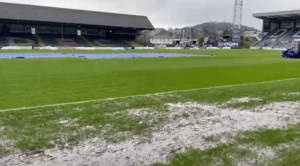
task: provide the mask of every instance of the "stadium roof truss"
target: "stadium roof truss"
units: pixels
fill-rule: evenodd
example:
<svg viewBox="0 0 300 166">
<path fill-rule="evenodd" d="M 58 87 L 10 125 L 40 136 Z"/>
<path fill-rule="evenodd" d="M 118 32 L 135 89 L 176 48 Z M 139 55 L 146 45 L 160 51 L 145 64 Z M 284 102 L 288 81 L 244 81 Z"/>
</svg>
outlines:
<svg viewBox="0 0 300 166">
<path fill-rule="evenodd" d="M 0 22 L 5 23 L 10 23 L 17 24 L 15 23 L 25 24 L 50 24 L 48 23 L 66 26 L 68 25 L 81 26 L 90 26 L 113 27 L 134 29 L 141 30 L 153 30 L 154 28 L 152 24 L 149 19 L 145 16 L 130 15 L 122 14 L 110 13 L 91 11 L 70 9 L 50 7 L 38 6 L 20 4 L 6 3 L 0 2 Z"/>
<path fill-rule="evenodd" d="M 265 13 L 261 13 L 253 14 L 253 17 L 265 20 L 267 19 L 282 20 L 290 19 L 294 20 L 293 19 L 297 20 L 300 19 L 300 10 L 291 10 L 289 11 L 272 12 Z"/>
</svg>

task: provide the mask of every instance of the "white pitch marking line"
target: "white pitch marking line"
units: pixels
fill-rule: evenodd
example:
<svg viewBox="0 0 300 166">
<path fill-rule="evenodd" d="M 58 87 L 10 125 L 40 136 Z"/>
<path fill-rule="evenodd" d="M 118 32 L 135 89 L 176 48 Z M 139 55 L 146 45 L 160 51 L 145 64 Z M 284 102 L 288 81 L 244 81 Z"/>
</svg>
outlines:
<svg viewBox="0 0 300 166">
<path fill-rule="evenodd" d="M 119 97 L 102 99 L 92 100 L 85 101 L 71 102 L 67 103 L 49 104 L 40 106 L 26 107 L 17 108 L 0 110 L 0 113 L 14 111 L 26 110 L 33 109 L 43 108 L 61 106 L 72 105 L 88 103 L 94 102 L 107 101 L 113 100 L 130 98 L 143 97 L 158 95 L 172 94 L 174 93 L 187 92 L 191 91 L 204 90 L 212 89 L 225 88 L 235 87 L 242 86 L 257 84 L 262 84 L 278 82 L 284 81 L 288 81 L 300 79 L 300 77 L 296 77 L 298 78 L 283 79 L 279 80 L 268 81 L 249 83 L 240 84 L 228 85 L 220 86 L 208 87 L 192 89 L 184 90 L 173 91 L 157 93 L 149 94 L 136 95 Z"/>
</svg>

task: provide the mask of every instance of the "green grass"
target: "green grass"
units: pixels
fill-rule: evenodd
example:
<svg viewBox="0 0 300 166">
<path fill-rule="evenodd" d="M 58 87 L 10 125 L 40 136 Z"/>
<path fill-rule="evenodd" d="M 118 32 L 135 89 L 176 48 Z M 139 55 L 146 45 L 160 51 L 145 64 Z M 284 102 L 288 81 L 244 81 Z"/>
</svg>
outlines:
<svg viewBox="0 0 300 166">
<path fill-rule="evenodd" d="M 129 52 L 163 52 L 214 55 L 213 57 L 189 58 L 139 59 L 86 60 L 80 59 L 32 59 L 0 60 L 0 110 L 23 107 L 98 99 L 180 90 L 276 80 L 300 77 L 300 60 L 280 59 L 280 52 L 256 50 L 219 50 L 171 51 L 167 50 L 153 51 L 136 51 Z M 6 112 L 0 112 L 0 156 L 4 156 L 21 150 L 22 152 L 56 147 L 61 147 L 66 143 L 76 145 L 81 141 L 96 137 L 102 137 L 111 142 L 118 142 L 135 135 L 142 135 L 150 137 L 152 132 L 158 130 L 167 119 L 165 115 L 167 109 L 165 103 L 171 103 L 192 101 L 208 103 L 223 103 L 233 98 L 246 97 L 260 97 L 265 100 L 239 104 L 233 104 L 229 107 L 245 107 L 249 108 L 277 101 L 300 101 L 300 96 L 284 96 L 283 93 L 294 92 L 299 92 L 300 79 L 262 84 L 254 84 L 234 87 L 205 89 L 187 92 L 180 92 L 173 95 L 136 97 L 107 101 L 102 101 L 82 104 L 61 106 L 61 114 L 57 116 L 53 107 Z M 254 145 L 274 148 L 282 144 L 294 144 L 299 138 L 300 125 L 295 125 L 286 130 L 271 130 L 241 133 L 233 144 L 223 145 L 202 151 L 194 150 L 170 158 L 169 166 L 197 165 L 206 165 L 218 163 L 222 165 L 234 165 L 237 160 L 245 160 L 256 157 L 251 151 L 239 147 L 239 145 Z M 300 161 L 298 156 L 299 152 L 298 148 L 279 149 L 280 159 L 272 161 L 270 165 L 297 165 Z M 149 108 L 161 114 L 157 117 L 150 115 L 142 118 L 130 116 L 126 110 L 134 108 Z M 79 53 L 100 53 L 125 52 L 127 51 L 79 51 Z M 206 141 L 216 141 L 215 137 L 207 137 Z M 0 53 L 15 53 L 20 51 L 0 51 Z M 76 53 L 73 49 L 64 53 Z M 3 140 L 11 141 L 4 145 L 2 144 Z M 41 52 L 36 50 L 24 52 Z M 46 52 L 62 52 L 60 51 L 42 51 Z M 123 135 L 119 133 L 129 133 L 129 135 Z M 84 129 L 88 126 L 94 129 Z M 189 115 L 182 115 L 183 119 Z"/>
<path fill-rule="evenodd" d="M 215 57 L 187 58 L 142 59 L 87 60 L 79 59 L 38 59 L 0 60 L 0 101 L 0 109 L 5 109 L 59 103 L 71 102 L 132 95 L 198 88 L 216 86 L 237 84 L 300 77 L 299 68 L 300 61 L 296 60 L 287 60 L 279 58 L 280 52 L 249 50 L 244 50 L 214 51 L 210 50 L 208 51 L 170 51 L 177 53 L 213 54 Z"/>
<path fill-rule="evenodd" d="M 296 101 L 300 100 L 300 96 L 285 96 L 281 93 L 295 92 L 299 86 L 300 80 L 278 82 L 263 84 L 254 84 L 250 85 L 226 88 L 219 88 L 177 93 L 173 96 L 151 96 L 121 99 L 110 101 L 104 101 L 82 104 L 61 106 L 61 113 L 58 117 L 55 111 L 55 107 L 6 112 L 0 113 L 0 126 L 4 127 L 4 130 L 0 130 L 0 140 L 10 140 L 14 142 L 9 149 L 0 146 L 0 156 L 16 152 L 10 149 L 18 149 L 24 152 L 40 149 L 51 148 L 57 146 L 61 147 L 65 144 L 76 145 L 81 141 L 95 137 L 102 137 L 111 142 L 118 142 L 135 135 L 143 135 L 149 137 L 153 131 L 158 130 L 167 118 L 163 115 L 167 110 L 165 103 L 172 103 L 193 101 L 205 103 L 214 103 L 218 102 L 222 103 L 231 99 L 248 96 L 251 97 L 260 97 L 265 100 L 250 103 L 246 103 L 242 106 L 252 107 L 278 101 Z M 275 146 L 281 143 L 293 141 L 300 136 L 298 132 L 300 127 L 297 126 L 283 132 L 279 130 L 272 131 L 272 130 L 260 133 L 253 132 L 245 133 L 246 139 L 244 138 L 239 141 L 242 144 L 256 143 L 258 139 L 260 143 L 269 146 Z M 126 110 L 135 108 L 150 108 L 161 113 L 160 117 L 153 117 L 149 116 L 144 118 L 129 116 Z M 236 145 L 226 145 L 227 150 L 231 151 L 236 155 L 244 154 L 244 149 L 237 149 Z M 91 126 L 96 130 L 84 130 L 85 126 Z M 129 132 L 131 135 L 119 135 L 120 132 Z M 209 141 L 215 141 L 218 139 L 210 137 L 205 140 Z M 223 149 L 218 148 L 215 150 L 220 150 L 224 159 Z M 188 162 L 197 162 L 197 158 L 196 157 L 188 160 L 196 160 Z M 199 151 L 201 156 L 207 151 Z M 210 153 L 213 158 L 220 157 Z M 107 125 L 114 125 L 108 129 Z M 66 120 L 66 123 L 59 123 Z M 109 116 L 109 114 L 114 114 L 114 116 Z M 145 122 L 140 125 L 140 121 Z M 183 119 L 186 116 L 182 115 Z"/>
</svg>

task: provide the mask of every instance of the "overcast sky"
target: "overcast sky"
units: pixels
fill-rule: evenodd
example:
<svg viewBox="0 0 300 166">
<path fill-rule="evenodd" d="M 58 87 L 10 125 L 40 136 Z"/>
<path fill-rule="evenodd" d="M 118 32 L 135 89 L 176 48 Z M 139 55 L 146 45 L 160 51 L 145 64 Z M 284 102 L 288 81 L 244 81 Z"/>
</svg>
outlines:
<svg viewBox="0 0 300 166">
<path fill-rule="evenodd" d="M 175 28 L 176 27 L 190 26 L 206 22 L 213 21 L 222 22 L 226 19 L 226 22 L 232 22 L 233 16 L 233 12 L 234 0 L 25 0 L 0 0 L 0 2 L 20 3 L 47 6 L 81 9 L 98 11 L 118 13 L 141 15 L 146 15 L 156 28 L 161 27 L 166 28 L 171 27 Z M 262 25 L 262 21 L 259 20 L 252 17 L 252 13 L 269 12 L 274 11 L 291 10 L 300 9 L 300 0 L 244 0 L 243 25 L 252 26 L 261 30 Z"/>
</svg>

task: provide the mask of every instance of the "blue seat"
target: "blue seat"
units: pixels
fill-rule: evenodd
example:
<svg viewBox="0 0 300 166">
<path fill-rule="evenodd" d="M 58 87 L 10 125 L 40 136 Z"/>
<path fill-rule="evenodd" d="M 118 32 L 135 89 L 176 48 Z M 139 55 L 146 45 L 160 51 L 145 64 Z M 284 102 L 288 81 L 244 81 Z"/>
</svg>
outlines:
<svg viewBox="0 0 300 166">
<path fill-rule="evenodd" d="M 79 47 L 88 47 L 89 45 L 80 37 L 76 35 L 64 35 L 63 39 L 63 43 L 62 41 L 62 37 L 61 35 L 49 34 L 42 34 L 44 35 L 39 35 L 40 37 L 43 41 L 46 46 L 62 46 Z"/>
<path fill-rule="evenodd" d="M 130 47 L 124 40 L 120 39 L 106 39 L 102 38 L 99 36 L 85 36 L 87 39 L 97 46 L 102 47 Z"/>
<path fill-rule="evenodd" d="M 24 33 L 24 34 L 15 33 L 11 33 L 7 36 L 1 36 L 4 38 L 5 42 L 2 44 L 7 44 L 4 46 L 37 46 L 37 42 L 35 38 L 32 34 L 28 34 Z"/>
<path fill-rule="evenodd" d="M 265 47 L 265 42 L 266 44 L 266 46 L 269 47 L 279 48 L 284 47 L 285 49 L 286 45 L 286 44 L 280 45 L 282 44 L 273 44 L 272 41 L 273 40 L 279 39 L 281 35 L 282 36 L 286 34 L 289 33 L 289 35 L 283 38 L 281 41 L 284 39 L 285 42 L 287 43 L 292 41 L 292 37 L 294 34 L 292 31 L 290 34 L 290 30 L 292 29 L 287 29 L 287 31 L 276 38 L 277 37 L 273 38 L 275 37 L 269 37 L 272 36 L 276 35 L 279 31 L 280 31 L 283 29 L 279 29 L 273 33 L 268 35 L 261 40 L 261 41 L 257 43 L 254 47 L 258 47 L 260 48 Z M 287 44 L 288 45 L 290 46 L 290 44 Z"/>
</svg>

